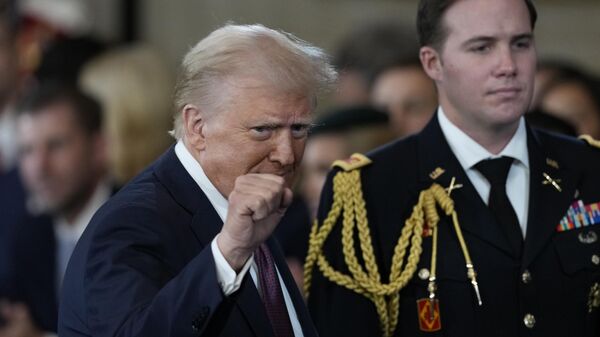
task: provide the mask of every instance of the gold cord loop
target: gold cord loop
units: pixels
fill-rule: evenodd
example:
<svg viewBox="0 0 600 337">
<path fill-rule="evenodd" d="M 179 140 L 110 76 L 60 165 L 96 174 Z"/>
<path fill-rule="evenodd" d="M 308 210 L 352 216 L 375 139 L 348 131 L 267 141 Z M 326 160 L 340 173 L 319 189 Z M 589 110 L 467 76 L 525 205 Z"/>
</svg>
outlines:
<svg viewBox="0 0 600 337">
<path fill-rule="evenodd" d="M 373 302 L 380 319 L 380 326 L 385 337 L 391 337 L 396 328 L 398 321 L 400 291 L 409 282 L 416 270 L 422 250 L 422 235 L 425 224 L 434 231 L 437 240 L 437 225 L 440 219 L 437 208 L 438 204 L 447 216 L 452 215 L 455 228 L 458 224 L 453 201 L 441 186 L 435 182 L 429 189 L 420 192 L 418 202 L 414 207 L 411 216 L 406 220 L 395 248 L 388 282 L 383 284 L 374 253 L 360 177 L 360 170 L 355 169 L 350 171 L 339 171 L 333 179 L 333 201 L 330 211 L 320 227 L 317 221 L 313 224 L 310 235 L 308 252 L 305 264 L 304 289 L 306 296 L 309 296 L 313 269 L 317 265 L 319 269 L 328 280 L 364 296 Z M 323 245 L 342 213 L 342 221 L 341 238 L 344 261 L 351 275 L 345 274 L 333 268 L 327 260 L 323 252 Z M 354 241 L 355 231 L 358 233 L 359 245 L 364 266 L 359 263 Z M 462 234 L 458 235 L 468 265 L 472 265 Z M 435 260 L 432 260 L 433 272 L 435 274 Z"/>
</svg>

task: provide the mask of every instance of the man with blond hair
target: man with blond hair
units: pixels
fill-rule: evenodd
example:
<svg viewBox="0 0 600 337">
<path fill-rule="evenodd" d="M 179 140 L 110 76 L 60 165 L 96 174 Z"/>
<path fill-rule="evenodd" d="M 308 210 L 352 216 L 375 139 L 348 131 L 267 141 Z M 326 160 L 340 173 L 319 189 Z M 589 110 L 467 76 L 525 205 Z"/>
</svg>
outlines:
<svg viewBox="0 0 600 337">
<path fill-rule="evenodd" d="M 290 35 L 258 25 L 247 26 L 227 25 L 213 32 L 191 49 L 184 59 L 175 97 L 176 113 L 173 133 L 177 143 L 104 206 L 94 217 L 73 254 L 65 280 L 59 320 L 59 336 L 316 336 L 313 326 L 276 242 L 269 237 L 292 201 L 291 183 L 301 159 L 318 92 L 334 80 L 335 73 L 320 50 Z"/>
</svg>

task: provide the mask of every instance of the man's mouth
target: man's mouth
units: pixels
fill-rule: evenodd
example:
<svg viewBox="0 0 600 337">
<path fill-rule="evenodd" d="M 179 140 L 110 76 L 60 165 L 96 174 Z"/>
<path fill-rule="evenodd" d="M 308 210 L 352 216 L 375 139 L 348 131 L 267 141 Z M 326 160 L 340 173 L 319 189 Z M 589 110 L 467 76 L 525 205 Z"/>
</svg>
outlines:
<svg viewBox="0 0 600 337">
<path fill-rule="evenodd" d="M 514 86 L 506 86 L 508 87 L 503 87 L 495 89 L 492 90 L 488 92 L 488 96 L 489 95 L 510 99 L 508 98 L 514 98 L 519 96 L 522 90 L 520 87 Z"/>
</svg>

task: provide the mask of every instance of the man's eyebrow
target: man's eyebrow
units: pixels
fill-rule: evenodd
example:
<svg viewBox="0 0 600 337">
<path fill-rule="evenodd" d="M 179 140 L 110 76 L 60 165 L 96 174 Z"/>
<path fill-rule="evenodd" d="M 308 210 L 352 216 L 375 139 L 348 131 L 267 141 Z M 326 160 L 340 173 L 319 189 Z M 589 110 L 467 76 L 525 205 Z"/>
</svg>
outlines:
<svg viewBox="0 0 600 337">
<path fill-rule="evenodd" d="M 497 37 L 489 36 L 481 35 L 483 36 L 476 36 L 465 41 L 462 45 L 465 46 L 471 45 L 477 43 L 487 43 L 495 41 L 499 39 Z M 514 41 L 524 39 L 533 39 L 533 34 L 531 33 L 522 33 L 511 37 L 511 41 Z"/>
<path fill-rule="evenodd" d="M 274 121 L 260 121 L 260 122 L 253 123 L 251 127 L 260 127 L 272 129 L 280 128 L 288 126 L 287 125 L 287 123 L 283 123 Z M 293 126 L 304 126 L 311 127 L 313 124 L 313 119 L 309 118 L 306 119 L 298 120 L 297 120 L 288 125 Z"/>
<path fill-rule="evenodd" d="M 497 40 L 497 38 L 490 36 L 476 36 L 474 37 L 469 39 L 462 43 L 462 46 L 466 46 L 471 45 L 477 43 L 485 43 L 492 42 Z"/>
<path fill-rule="evenodd" d="M 252 128 L 256 128 L 258 127 L 263 128 L 274 129 L 279 128 L 283 126 L 284 125 L 280 123 L 270 122 L 262 122 L 260 123 L 256 123 L 251 126 Z"/>
<path fill-rule="evenodd" d="M 515 41 L 525 39 L 532 40 L 533 38 L 533 34 L 531 33 L 522 33 L 524 34 L 520 34 L 515 36 L 510 40 Z"/>
<path fill-rule="evenodd" d="M 314 125 L 313 121 L 309 120 L 306 120 L 302 121 L 296 121 L 290 125 L 299 126 L 305 126 L 312 127 Z"/>
</svg>

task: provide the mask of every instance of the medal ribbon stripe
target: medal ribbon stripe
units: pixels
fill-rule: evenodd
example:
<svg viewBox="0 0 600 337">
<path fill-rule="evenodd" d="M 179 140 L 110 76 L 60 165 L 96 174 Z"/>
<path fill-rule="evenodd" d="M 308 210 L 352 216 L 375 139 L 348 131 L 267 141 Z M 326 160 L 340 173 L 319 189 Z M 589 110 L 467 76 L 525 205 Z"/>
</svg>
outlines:
<svg viewBox="0 0 600 337">
<path fill-rule="evenodd" d="M 586 227 L 600 223 L 600 202 L 585 205 L 581 199 L 572 203 L 568 210 L 566 215 L 560 221 L 556 229 L 559 232 Z"/>
</svg>

